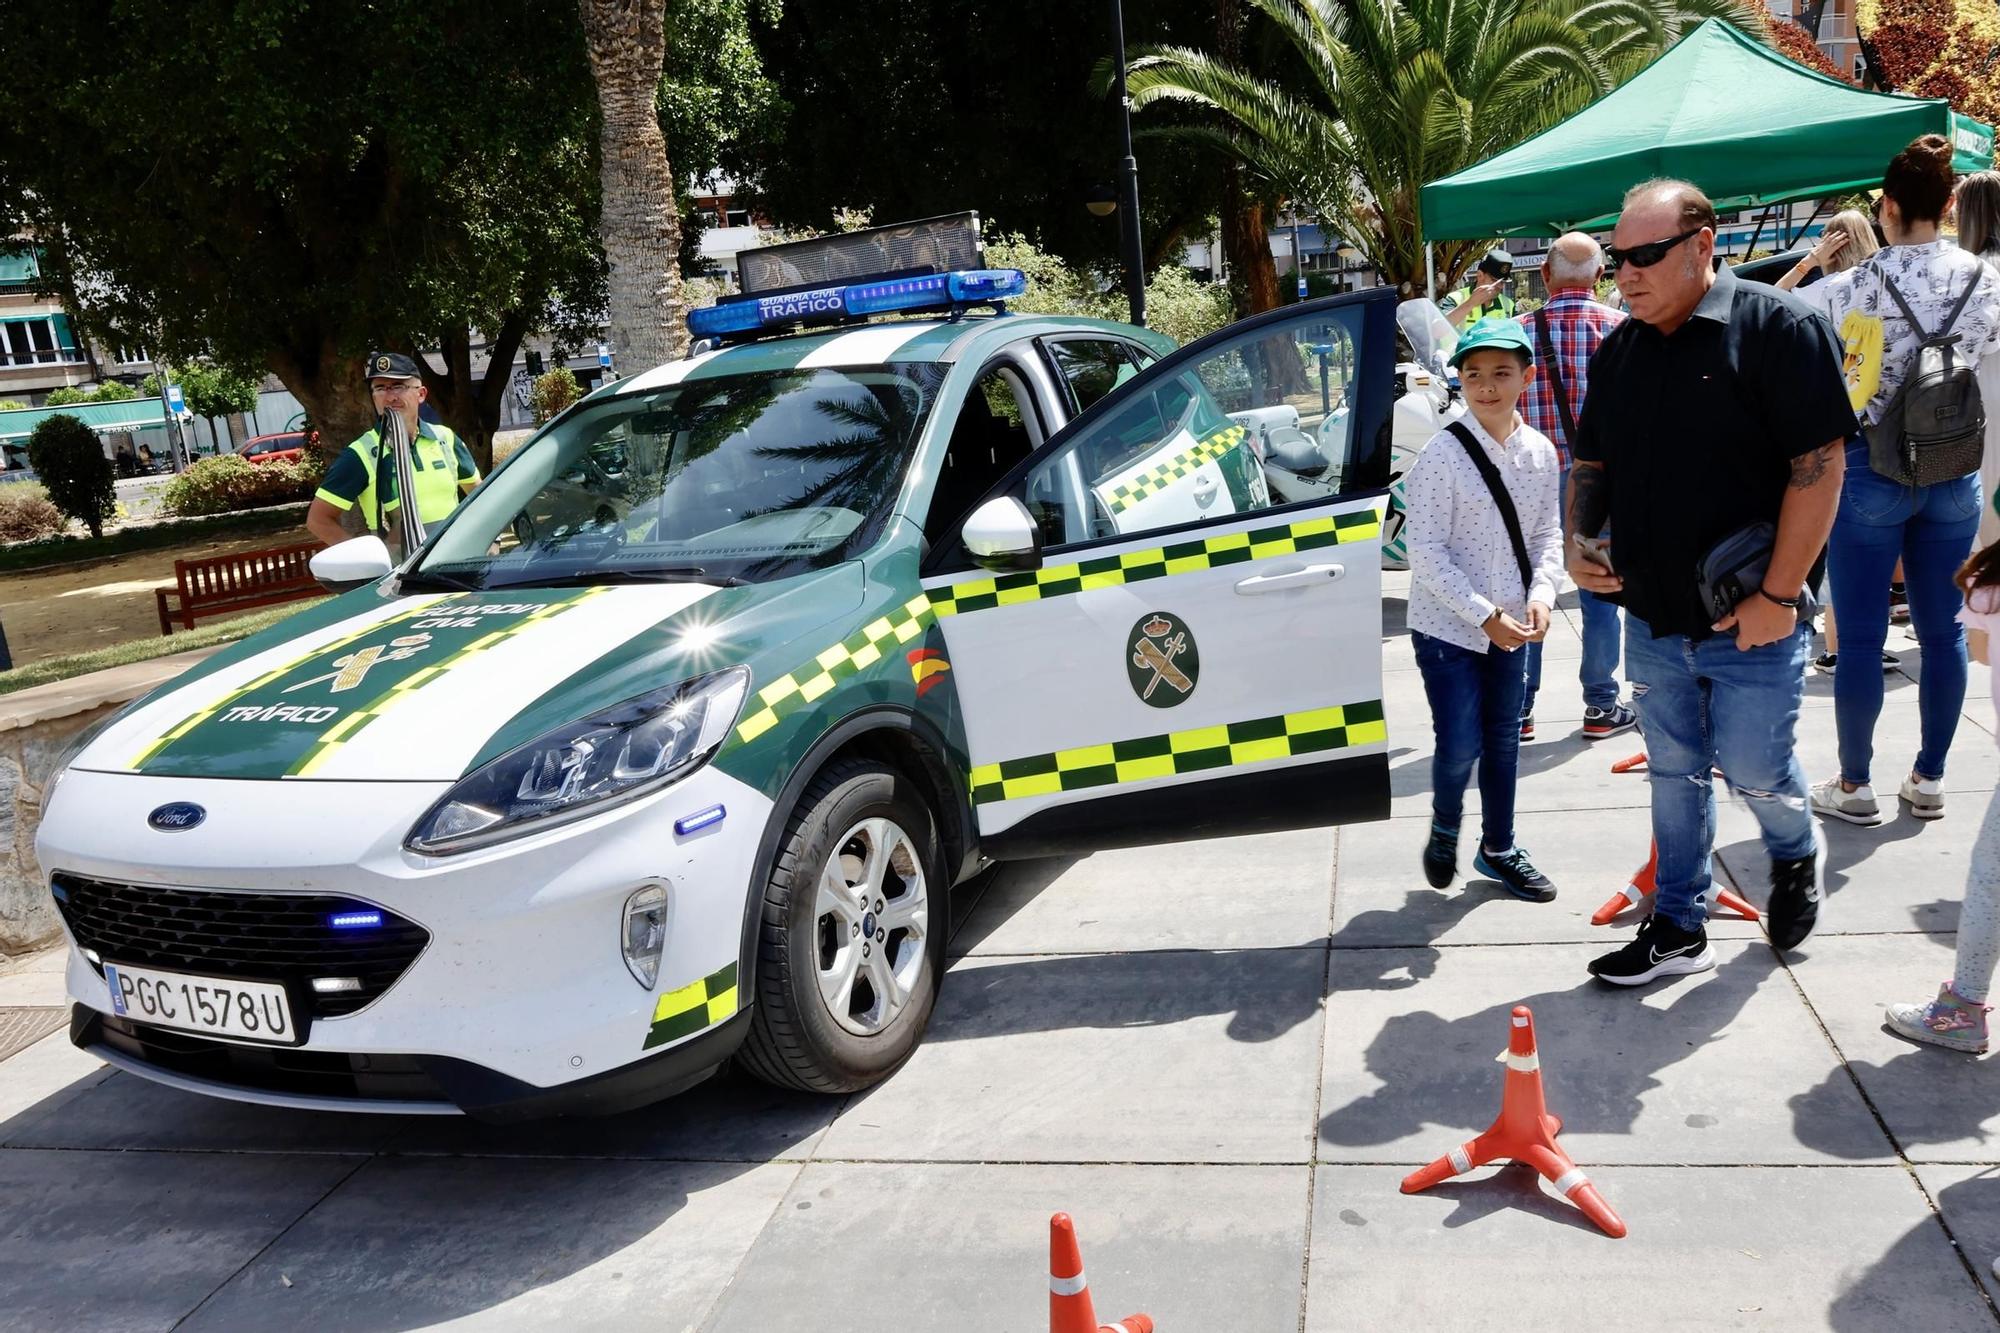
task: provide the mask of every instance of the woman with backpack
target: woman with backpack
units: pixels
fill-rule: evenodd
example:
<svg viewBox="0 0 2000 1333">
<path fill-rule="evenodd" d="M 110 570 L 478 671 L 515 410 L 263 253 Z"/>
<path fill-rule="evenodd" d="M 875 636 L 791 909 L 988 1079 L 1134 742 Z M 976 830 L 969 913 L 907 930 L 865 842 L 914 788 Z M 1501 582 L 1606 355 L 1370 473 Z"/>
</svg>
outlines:
<svg viewBox="0 0 2000 1333">
<path fill-rule="evenodd" d="M 1938 227 L 1953 194 L 1950 142 L 1938 135 L 1916 139 L 1893 159 L 1885 172 L 1880 217 L 1887 245 L 1865 263 L 1825 280 L 1824 305 L 1841 337 L 1849 389 L 1863 429 L 1847 445 L 1847 472 L 1829 548 L 1829 586 L 1840 615 L 1843 654 L 1874 661 L 1887 640 L 1890 580 L 1898 557 L 1903 560 L 1911 620 L 1923 656 L 1918 689 L 1921 745 L 1899 795 L 1917 819 L 1943 816 L 1942 776 L 1967 686 L 1965 636 L 1956 614 L 1964 603 L 1954 578 L 1976 534 L 1981 503 L 1979 472 L 1986 426 L 1975 372 L 2000 339 L 2000 278 L 1978 258 L 1942 240 Z M 1883 702 L 1883 681 L 1875 671 L 1841 671 L 1834 676 L 1840 774 L 1811 788 L 1811 806 L 1820 814 L 1865 826 L 1883 819 L 1871 782 L 1873 731 Z"/>
</svg>

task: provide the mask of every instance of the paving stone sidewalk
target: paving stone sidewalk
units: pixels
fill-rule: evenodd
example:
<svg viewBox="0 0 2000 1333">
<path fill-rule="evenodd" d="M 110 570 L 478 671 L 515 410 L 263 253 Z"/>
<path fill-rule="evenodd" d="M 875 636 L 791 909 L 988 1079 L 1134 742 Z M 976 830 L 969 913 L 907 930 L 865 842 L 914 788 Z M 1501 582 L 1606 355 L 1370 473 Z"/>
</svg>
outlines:
<svg viewBox="0 0 2000 1333">
<path fill-rule="evenodd" d="M 1556 903 L 1526 906 L 1477 881 L 1433 892 L 1416 867 L 1427 819 L 1428 721 L 1405 635 L 1385 644 L 1396 816 L 1384 824 L 1165 847 L 1009 867 L 958 894 L 952 970 L 925 1046 L 882 1088 L 845 1101 L 789 1096 L 729 1075 L 668 1104 L 611 1120 L 516 1127 L 291 1113 L 189 1097 L 101 1067 L 53 1033 L 0 1061 L 0 1326 L 59 1329 L 402 1329 L 434 1325 L 702 1330 L 1045 1329 L 1047 1215 L 1075 1214 L 1100 1317 L 1148 1310 L 1165 1333 L 1413 1328 L 1994 1329 L 2000 1230 L 2000 1063 L 1911 1048 L 1880 1029 L 1881 1002 L 1922 997 L 1946 975 L 1971 838 L 2000 769 L 1982 669 L 1950 762 L 1948 818 L 1829 829 L 1830 894 L 1818 935 L 1783 959 L 1746 923 L 1717 923 L 1718 969 L 1630 994 L 1598 988 L 1582 967 L 1622 935 L 1588 920 L 1647 850 L 1646 783 L 1608 770 L 1637 740 L 1581 741 L 1575 610 L 1551 634 L 1538 740 L 1526 750 L 1520 837 L 1562 888 Z M 1509 1007 L 1534 1006 L 1549 1094 L 1569 1149 L 1632 1228 L 1627 1240 L 1606 1240 L 1534 1177 L 1510 1167 L 1402 1197 L 1401 1176 L 1485 1127 L 1497 1109 Z M 1892 631 L 1905 671 L 1892 677 L 1877 740 L 1883 787 L 1915 748 L 1916 648 Z M 0 1044 L 29 1011 L 63 1004 L 57 954 L 0 964 Z M 1719 839 L 1724 870 L 1753 902 L 1766 892 L 1754 823 L 1729 805 Z M 1813 676 L 1801 740 L 1811 777 L 1832 772 L 1831 679 Z M 1388 609 L 1399 622 L 1406 579 L 1391 576 Z"/>
</svg>

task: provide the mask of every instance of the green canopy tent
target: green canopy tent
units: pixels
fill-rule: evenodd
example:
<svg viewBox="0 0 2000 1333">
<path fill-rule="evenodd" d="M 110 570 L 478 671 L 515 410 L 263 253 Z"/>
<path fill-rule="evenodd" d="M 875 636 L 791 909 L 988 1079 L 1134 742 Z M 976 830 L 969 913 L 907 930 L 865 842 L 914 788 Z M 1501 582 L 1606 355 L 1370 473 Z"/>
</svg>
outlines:
<svg viewBox="0 0 2000 1333">
<path fill-rule="evenodd" d="M 1673 177 L 1694 181 L 1726 212 L 1878 186 L 1888 160 L 1914 138 L 1931 132 L 1946 135 L 1955 146 L 1955 168 L 1964 174 L 1993 164 L 1994 130 L 1952 111 L 1946 102 L 1861 91 L 1799 65 L 1719 19 L 1706 20 L 1624 85 L 1543 133 L 1470 168 L 1424 186 L 1420 198 L 1425 239 L 1473 239 L 1505 235 L 1554 236 L 1569 230 L 1599 230 L 1614 224 L 1626 189 L 1648 178 Z"/>
</svg>

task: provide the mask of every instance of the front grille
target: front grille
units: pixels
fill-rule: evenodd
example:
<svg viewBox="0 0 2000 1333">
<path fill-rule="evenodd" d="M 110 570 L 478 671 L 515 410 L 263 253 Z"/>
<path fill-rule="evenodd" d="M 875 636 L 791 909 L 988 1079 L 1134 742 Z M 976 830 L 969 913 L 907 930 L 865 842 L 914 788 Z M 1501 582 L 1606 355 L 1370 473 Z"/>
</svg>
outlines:
<svg viewBox="0 0 2000 1333">
<path fill-rule="evenodd" d="M 52 876 L 52 893 L 76 941 L 102 960 L 200 974 L 285 983 L 295 1015 L 329 1018 L 351 1013 L 374 1001 L 398 980 L 430 942 L 426 929 L 377 906 L 334 895 L 302 895 L 173 888 L 105 882 L 58 872 Z M 356 929 L 337 929 L 329 923 L 334 914 L 380 910 L 382 925 Z M 361 989 L 327 996 L 313 992 L 310 981 L 320 977 L 355 977 Z"/>
<path fill-rule="evenodd" d="M 426 1056 L 366 1055 L 239 1045 L 163 1029 L 151 1028 L 80 1007 L 72 1025 L 72 1039 L 85 1046 L 102 1044 L 156 1068 L 215 1083 L 276 1093 L 356 1101 L 450 1102 L 425 1067 Z"/>
</svg>

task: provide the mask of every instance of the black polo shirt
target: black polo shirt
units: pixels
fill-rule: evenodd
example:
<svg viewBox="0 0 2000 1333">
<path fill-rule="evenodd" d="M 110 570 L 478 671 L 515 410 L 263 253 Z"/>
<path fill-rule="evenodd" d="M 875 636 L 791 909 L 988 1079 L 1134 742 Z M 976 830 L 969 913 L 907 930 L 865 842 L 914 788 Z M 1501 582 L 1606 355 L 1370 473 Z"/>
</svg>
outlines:
<svg viewBox="0 0 2000 1333">
<path fill-rule="evenodd" d="M 1700 638 L 1712 632 L 1697 592 L 1699 559 L 1721 539 L 1756 521 L 1777 522 L 1794 458 L 1851 435 L 1857 427 L 1841 370 L 1841 348 L 1829 320 L 1794 297 L 1767 285 L 1739 281 L 1725 264 L 1691 317 L 1671 335 L 1632 317 L 1607 336 L 1593 357 L 1574 457 L 1603 464 L 1610 500 L 1612 562 L 1626 584 L 1616 600 L 1659 635 L 1677 634 Z"/>
</svg>

